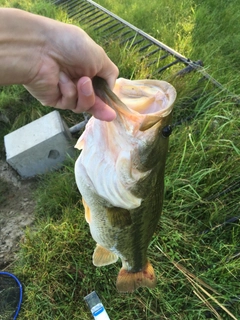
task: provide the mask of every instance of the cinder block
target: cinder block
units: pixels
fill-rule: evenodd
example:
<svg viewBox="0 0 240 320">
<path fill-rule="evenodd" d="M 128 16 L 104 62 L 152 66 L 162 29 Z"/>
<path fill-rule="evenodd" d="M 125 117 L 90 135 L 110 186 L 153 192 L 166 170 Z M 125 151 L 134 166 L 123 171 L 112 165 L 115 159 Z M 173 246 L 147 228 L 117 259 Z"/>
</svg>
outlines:
<svg viewBox="0 0 240 320">
<path fill-rule="evenodd" d="M 45 173 L 48 171 L 60 168 L 63 162 L 68 156 L 74 156 L 75 152 L 70 131 L 62 119 L 58 111 L 54 111 L 24 126 L 5 136 L 4 139 L 6 154 L 6 161 L 24 178 L 28 178 L 37 175 Z"/>
</svg>

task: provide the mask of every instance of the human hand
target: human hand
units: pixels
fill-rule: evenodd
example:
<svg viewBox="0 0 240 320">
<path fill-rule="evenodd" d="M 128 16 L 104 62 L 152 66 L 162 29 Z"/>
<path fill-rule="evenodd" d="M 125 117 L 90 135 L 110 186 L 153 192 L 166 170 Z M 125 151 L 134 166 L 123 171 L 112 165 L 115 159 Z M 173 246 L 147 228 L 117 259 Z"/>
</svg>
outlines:
<svg viewBox="0 0 240 320">
<path fill-rule="evenodd" d="M 5 77 L 5 83 L 19 83 L 24 84 L 25 88 L 37 99 L 44 105 L 62 109 L 70 109 L 76 112 L 91 112 L 96 118 L 107 121 L 113 120 L 116 116 L 114 111 L 96 96 L 93 90 L 91 79 L 96 75 L 105 79 L 112 89 L 118 74 L 118 69 L 108 57 L 103 49 L 98 45 L 81 29 L 75 26 L 66 24 L 40 16 L 34 15 L 20 10 L 12 9 L 0 9 L 0 21 L 2 10 L 7 10 L 8 20 L 5 19 L 5 30 L 15 30 L 14 36 L 18 41 L 12 41 L 11 52 L 17 51 L 12 59 L 18 60 L 18 64 L 14 63 L 15 69 L 9 71 Z M 6 11 L 2 18 L 6 17 Z"/>
</svg>

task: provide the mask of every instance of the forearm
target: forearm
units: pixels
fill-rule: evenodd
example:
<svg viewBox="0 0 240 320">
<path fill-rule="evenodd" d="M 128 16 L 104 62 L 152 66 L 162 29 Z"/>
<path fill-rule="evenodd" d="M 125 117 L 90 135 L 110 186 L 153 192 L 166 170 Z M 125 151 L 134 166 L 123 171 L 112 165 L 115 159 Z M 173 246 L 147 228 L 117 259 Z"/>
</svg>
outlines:
<svg viewBox="0 0 240 320">
<path fill-rule="evenodd" d="M 39 59 L 41 56 L 41 51 L 44 47 L 45 38 L 44 31 L 37 16 L 27 12 L 18 9 L 0 8 L 0 85 L 17 84 L 27 84 L 35 76 L 34 72 L 38 69 L 33 65 L 40 63 Z M 37 33 L 39 37 L 35 37 Z"/>
</svg>

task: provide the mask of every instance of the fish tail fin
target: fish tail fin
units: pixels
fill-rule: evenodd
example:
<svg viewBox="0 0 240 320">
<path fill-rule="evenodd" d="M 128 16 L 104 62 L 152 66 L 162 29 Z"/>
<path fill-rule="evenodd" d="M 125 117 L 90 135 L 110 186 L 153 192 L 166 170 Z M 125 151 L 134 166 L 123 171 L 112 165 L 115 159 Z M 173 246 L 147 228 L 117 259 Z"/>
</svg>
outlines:
<svg viewBox="0 0 240 320">
<path fill-rule="evenodd" d="M 138 272 L 130 272 L 126 270 L 123 268 L 121 269 L 118 275 L 116 286 L 118 291 L 121 292 L 132 292 L 138 288 L 141 287 L 155 288 L 157 280 L 155 275 L 154 270 L 150 262 L 147 262 L 146 266 L 140 271 Z"/>
</svg>

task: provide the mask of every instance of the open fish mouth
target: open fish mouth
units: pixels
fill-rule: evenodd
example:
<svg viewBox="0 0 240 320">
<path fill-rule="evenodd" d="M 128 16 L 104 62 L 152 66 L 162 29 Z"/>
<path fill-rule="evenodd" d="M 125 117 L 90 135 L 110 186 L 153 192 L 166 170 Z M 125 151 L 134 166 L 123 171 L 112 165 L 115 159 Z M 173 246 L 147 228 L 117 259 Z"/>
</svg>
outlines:
<svg viewBox="0 0 240 320">
<path fill-rule="evenodd" d="M 176 92 L 173 86 L 168 83 L 164 81 L 154 80 L 130 80 L 119 78 L 117 80 L 113 91 L 124 104 L 131 110 L 143 115 L 153 115 L 160 117 L 165 117 L 172 112 L 173 104 L 176 98 Z M 120 111 L 118 107 L 118 111 Z"/>
<path fill-rule="evenodd" d="M 117 79 L 113 91 L 110 90 L 106 82 L 102 79 L 98 77 L 93 77 L 93 85 L 95 92 L 102 100 L 116 111 L 117 115 L 117 121 L 123 122 L 121 123 L 125 125 L 125 130 L 132 132 L 144 131 L 148 129 L 158 122 L 163 118 L 167 117 L 172 111 L 174 102 L 176 98 L 176 90 L 172 85 L 165 81 L 145 79 L 147 80 L 130 80 L 122 78 Z"/>
</svg>

